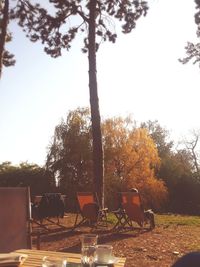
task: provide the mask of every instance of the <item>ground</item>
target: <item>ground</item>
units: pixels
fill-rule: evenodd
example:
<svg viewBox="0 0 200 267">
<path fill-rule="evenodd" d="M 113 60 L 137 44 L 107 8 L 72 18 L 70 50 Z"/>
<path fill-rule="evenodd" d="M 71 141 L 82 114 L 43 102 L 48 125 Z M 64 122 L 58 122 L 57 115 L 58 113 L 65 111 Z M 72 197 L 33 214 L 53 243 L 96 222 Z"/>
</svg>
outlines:
<svg viewBox="0 0 200 267">
<path fill-rule="evenodd" d="M 181 222 L 184 220 L 180 217 L 175 223 L 170 223 L 170 218 L 168 215 L 166 223 L 158 223 L 154 230 L 150 231 L 146 229 L 142 230 L 137 227 L 134 231 L 126 232 L 118 232 L 118 233 L 111 231 L 112 225 L 110 225 L 108 229 L 99 229 L 92 232 L 98 233 L 98 243 L 101 244 L 105 243 L 113 245 L 115 256 L 122 257 L 126 257 L 126 267 L 135 267 L 133 266 L 142 267 L 158 267 L 156 266 L 166 267 L 170 266 L 181 256 L 191 251 L 200 250 L 200 218 L 195 224 L 191 223 Z M 68 229 L 59 233 L 42 237 L 40 249 L 45 250 L 80 253 L 80 239 L 81 235 L 92 230 L 88 227 L 79 227 L 72 231 Z M 68 216 L 61 220 L 62 224 L 68 227 L 73 223 L 73 217 Z M 172 222 L 174 217 L 171 217 Z"/>
</svg>

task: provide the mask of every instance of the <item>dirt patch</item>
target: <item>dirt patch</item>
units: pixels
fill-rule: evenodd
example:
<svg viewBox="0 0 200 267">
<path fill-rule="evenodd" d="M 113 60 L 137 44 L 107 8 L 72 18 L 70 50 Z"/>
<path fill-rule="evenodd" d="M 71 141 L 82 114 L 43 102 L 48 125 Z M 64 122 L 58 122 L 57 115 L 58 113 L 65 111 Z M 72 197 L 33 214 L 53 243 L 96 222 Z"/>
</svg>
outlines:
<svg viewBox="0 0 200 267">
<path fill-rule="evenodd" d="M 115 233 L 111 231 L 112 226 L 110 225 L 108 229 L 99 229 L 92 232 L 98 233 L 98 243 L 101 244 L 105 243 L 113 245 L 115 256 L 122 257 L 126 257 L 126 267 L 131 267 L 135 266 L 139 267 L 148 266 L 156 267 L 159 266 L 166 267 L 170 266 L 181 256 L 191 251 L 200 250 L 200 228 L 197 226 L 174 225 L 170 226 L 157 226 L 153 231 L 149 231 L 146 229 L 142 230 L 137 228 L 133 231 Z M 71 232 L 70 228 L 74 221 L 74 217 L 67 217 L 61 220 L 62 224 L 68 227 L 67 229 L 63 229 L 58 232 L 51 235 L 46 235 L 41 238 L 41 248 L 39 249 L 46 250 L 68 252 L 80 253 L 80 238 L 83 233 L 91 232 L 90 227 L 80 227 Z"/>
</svg>

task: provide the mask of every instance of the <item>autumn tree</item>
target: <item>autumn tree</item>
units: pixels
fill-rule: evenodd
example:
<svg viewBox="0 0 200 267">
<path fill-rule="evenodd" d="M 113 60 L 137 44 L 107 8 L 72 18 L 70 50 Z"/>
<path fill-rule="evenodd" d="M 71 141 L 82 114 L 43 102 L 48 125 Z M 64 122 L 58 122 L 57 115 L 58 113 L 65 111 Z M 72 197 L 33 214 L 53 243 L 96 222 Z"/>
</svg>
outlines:
<svg viewBox="0 0 200 267">
<path fill-rule="evenodd" d="M 124 190 L 126 191 L 133 187 L 137 187 L 141 193 L 145 205 L 149 207 L 158 208 L 166 200 L 167 194 L 167 190 L 162 180 L 158 180 L 155 176 L 155 168 L 159 166 L 160 162 L 157 149 L 147 130 L 143 128 L 137 128 L 130 118 L 122 119 L 124 118 L 116 118 L 112 119 L 107 119 L 103 125 L 103 130 L 105 153 L 105 171 L 106 183 L 110 186 L 107 186 L 107 197 L 112 197 L 114 193 Z"/>
<path fill-rule="evenodd" d="M 161 205 L 166 198 L 167 192 L 163 182 L 156 179 L 154 172 L 155 167 L 160 163 L 156 147 L 152 139 L 145 129 L 137 128 L 130 118 L 113 118 L 105 120 L 102 124 L 103 142 L 105 154 L 105 189 L 106 203 L 110 208 L 114 208 L 115 197 L 116 193 L 123 190 L 127 190 L 133 187 L 138 187 L 144 199 L 145 205 L 155 207 Z M 68 113 L 66 121 L 62 121 L 55 129 L 54 137 L 49 147 L 46 167 L 55 178 L 59 179 L 60 188 L 73 200 L 76 192 L 81 189 L 88 190 L 92 190 L 93 188 L 91 167 L 92 163 L 92 144 L 91 123 L 88 109 L 83 109 L 79 108 Z"/>
<path fill-rule="evenodd" d="M 57 57 L 61 55 L 62 49 L 70 49 L 72 41 L 79 32 L 85 33 L 84 40 L 83 52 L 88 52 L 89 72 L 89 85 L 90 103 L 92 127 L 93 147 L 93 172 L 95 188 L 98 194 L 100 200 L 103 206 L 103 191 L 104 183 L 103 154 L 101 124 L 97 86 L 96 63 L 96 52 L 99 48 L 99 44 L 107 40 L 114 43 L 117 37 L 114 27 L 112 27 L 113 23 L 112 19 L 115 19 L 121 23 L 123 33 L 129 33 L 135 28 L 137 20 L 143 15 L 146 15 L 147 9 L 147 4 L 145 1 L 131 0 L 122 1 L 116 0 L 107 0 L 103 1 L 95 0 L 86 1 L 76 0 L 69 1 L 53 0 L 49 0 L 45 7 L 42 7 L 38 4 L 30 3 L 32 1 L 18 0 L 16 6 L 10 11 L 10 18 L 18 20 L 19 25 L 23 27 L 31 41 L 35 42 L 39 40 L 45 45 L 45 52 L 53 57 Z M 49 3 L 49 8 L 46 8 Z M 69 22 L 70 17 L 71 21 Z"/>
</svg>

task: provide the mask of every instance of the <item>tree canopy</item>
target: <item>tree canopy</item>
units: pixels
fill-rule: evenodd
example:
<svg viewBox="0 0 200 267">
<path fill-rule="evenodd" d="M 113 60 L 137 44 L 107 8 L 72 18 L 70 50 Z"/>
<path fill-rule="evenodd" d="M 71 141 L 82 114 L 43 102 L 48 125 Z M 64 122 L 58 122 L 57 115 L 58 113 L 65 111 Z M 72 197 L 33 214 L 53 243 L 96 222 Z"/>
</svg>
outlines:
<svg viewBox="0 0 200 267">
<path fill-rule="evenodd" d="M 153 207 L 158 207 L 162 202 L 166 200 L 167 194 L 167 190 L 163 182 L 155 177 L 155 168 L 159 166 L 160 162 L 158 155 L 157 149 L 153 140 L 146 129 L 136 128 L 130 119 L 119 118 L 105 119 L 102 124 L 103 134 L 103 142 L 105 158 L 105 188 L 106 204 L 110 206 L 114 206 L 114 199 L 117 192 L 124 190 L 128 190 L 133 187 L 137 187 L 143 196 L 145 205 Z M 62 121 L 56 128 L 53 140 L 49 147 L 47 162 L 47 169 L 51 172 L 54 177 L 59 179 L 61 188 L 66 192 L 74 197 L 75 192 L 82 189 L 87 190 L 94 190 L 92 179 L 92 147 L 91 124 L 89 116 L 89 109 L 78 109 L 69 112 L 66 121 Z"/>
<path fill-rule="evenodd" d="M 196 43 L 188 42 L 185 48 L 186 52 L 186 57 L 182 58 L 184 59 L 179 59 L 180 62 L 184 64 L 189 63 L 187 62 L 193 61 L 193 64 L 199 63 L 198 64 L 200 68 L 200 43 Z M 197 31 L 196 31 L 198 39 L 200 36 L 200 1 L 198 0 L 194 0 L 194 1 L 196 4 L 196 9 L 197 11 L 194 16 L 195 22 L 197 26 Z"/>
<path fill-rule="evenodd" d="M 91 125 L 89 109 L 78 108 L 74 111 L 71 111 L 68 113 L 66 121 L 62 120 L 60 124 L 56 126 L 53 139 L 49 147 L 49 150 L 47 156 L 46 167 L 50 172 L 53 179 L 57 179 L 60 187 L 65 193 L 70 195 L 75 193 L 78 190 L 94 190 L 92 179 L 92 144 Z"/>
<path fill-rule="evenodd" d="M 160 160 L 156 146 L 147 129 L 136 127 L 133 121 L 128 118 L 122 119 L 124 118 L 113 118 L 105 120 L 103 124 L 103 133 L 105 156 L 105 175 L 107 192 L 107 197 L 112 198 L 113 195 L 120 191 L 126 191 L 133 187 L 138 188 L 142 196 L 145 207 L 158 208 L 167 199 L 167 190 L 163 182 L 156 177 L 155 172 L 156 168 L 159 168 Z"/>
<path fill-rule="evenodd" d="M 30 164 L 26 162 L 23 162 L 19 164 L 19 166 L 12 165 L 12 163 L 10 162 L 3 162 L 0 166 L 0 186 L 11 187 L 17 187 L 29 186 L 31 189 L 31 195 L 35 195 L 39 194 L 39 195 L 46 192 L 49 192 L 54 189 L 55 190 L 51 185 L 49 173 L 45 171 L 45 169 L 35 164 Z"/>
<path fill-rule="evenodd" d="M 199 195 L 200 186 L 199 171 L 200 158 L 199 147 L 199 132 L 195 129 L 190 137 L 183 140 L 175 148 L 170 140 L 169 132 L 156 121 L 148 121 L 143 123 L 138 127 L 136 123 L 129 117 L 126 118 L 116 117 L 104 119 L 102 123 L 103 142 L 105 159 L 105 195 L 106 205 L 112 210 L 118 207 L 117 196 L 119 191 L 126 191 L 133 187 L 138 188 L 142 196 L 145 208 L 151 207 L 155 210 L 188 214 L 199 214 L 199 208 L 200 204 Z M 61 121 L 56 127 L 54 135 L 48 149 L 47 160 L 45 169 L 34 164 L 22 163 L 18 166 L 13 165 L 9 162 L 3 162 L 0 166 L 0 186 L 30 186 L 32 195 L 50 192 L 60 192 L 67 195 L 72 201 L 68 202 L 68 210 L 74 210 L 76 201 L 76 193 L 78 190 L 87 191 L 94 191 L 92 167 L 93 163 L 92 156 L 92 140 L 90 112 L 88 108 L 78 108 L 69 112 L 66 119 Z"/>
<path fill-rule="evenodd" d="M 5 0 L 0 2 L 0 77 L 1 79 L 2 70 L 3 66 L 7 67 L 9 66 L 13 66 L 15 63 L 14 55 L 9 52 L 9 51 L 5 49 L 5 43 L 10 41 L 12 40 L 12 36 L 8 29 L 7 30 L 9 19 L 9 0 Z"/>
<path fill-rule="evenodd" d="M 18 19 L 18 24 L 23 27 L 23 28 L 30 40 L 34 42 L 40 40 L 45 46 L 44 50 L 53 57 L 57 57 L 61 55 L 62 49 L 70 50 L 72 40 L 76 37 L 78 33 L 85 33 L 84 40 L 84 44 L 82 48 L 83 52 L 87 52 L 89 43 L 88 42 L 89 35 L 88 28 L 91 18 L 90 5 L 93 1 L 95 10 L 95 34 L 99 37 L 96 43 L 96 48 L 98 49 L 100 43 L 107 40 L 113 42 L 115 42 L 117 36 L 112 18 L 121 22 L 123 33 L 129 33 L 135 28 L 136 22 L 142 15 L 146 15 L 148 8 L 146 1 L 133 1 L 129 0 L 125 1 L 111 0 L 100 1 L 96 0 L 90 1 L 75 0 L 71 1 L 49 0 L 48 3 L 44 3 L 40 4 L 33 1 L 17 0 L 15 7 L 10 10 L 10 19 Z"/>
</svg>

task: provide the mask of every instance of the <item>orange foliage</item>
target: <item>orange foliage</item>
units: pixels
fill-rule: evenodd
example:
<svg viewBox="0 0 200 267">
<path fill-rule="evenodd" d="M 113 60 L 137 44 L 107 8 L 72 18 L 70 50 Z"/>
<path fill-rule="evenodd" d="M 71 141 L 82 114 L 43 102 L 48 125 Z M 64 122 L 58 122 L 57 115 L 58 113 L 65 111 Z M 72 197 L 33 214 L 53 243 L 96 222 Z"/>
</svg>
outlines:
<svg viewBox="0 0 200 267">
<path fill-rule="evenodd" d="M 111 190 L 126 191 L 133 187 L 138 188 L 141 193 L 145 206 L 157 207 L 165 201 L 167 197 L 167 190 L 162 180 L 158 180 L 155 176 L 155 168 L 159 168 L 160 160 L 155 143 L 148 133 L 147 129 L 134 127 L 130 119 L 114 118 L 105 121 L 103 128 L 105 163 L 105 174 L 107 195 L 113 191 Z"/>
</svg>

